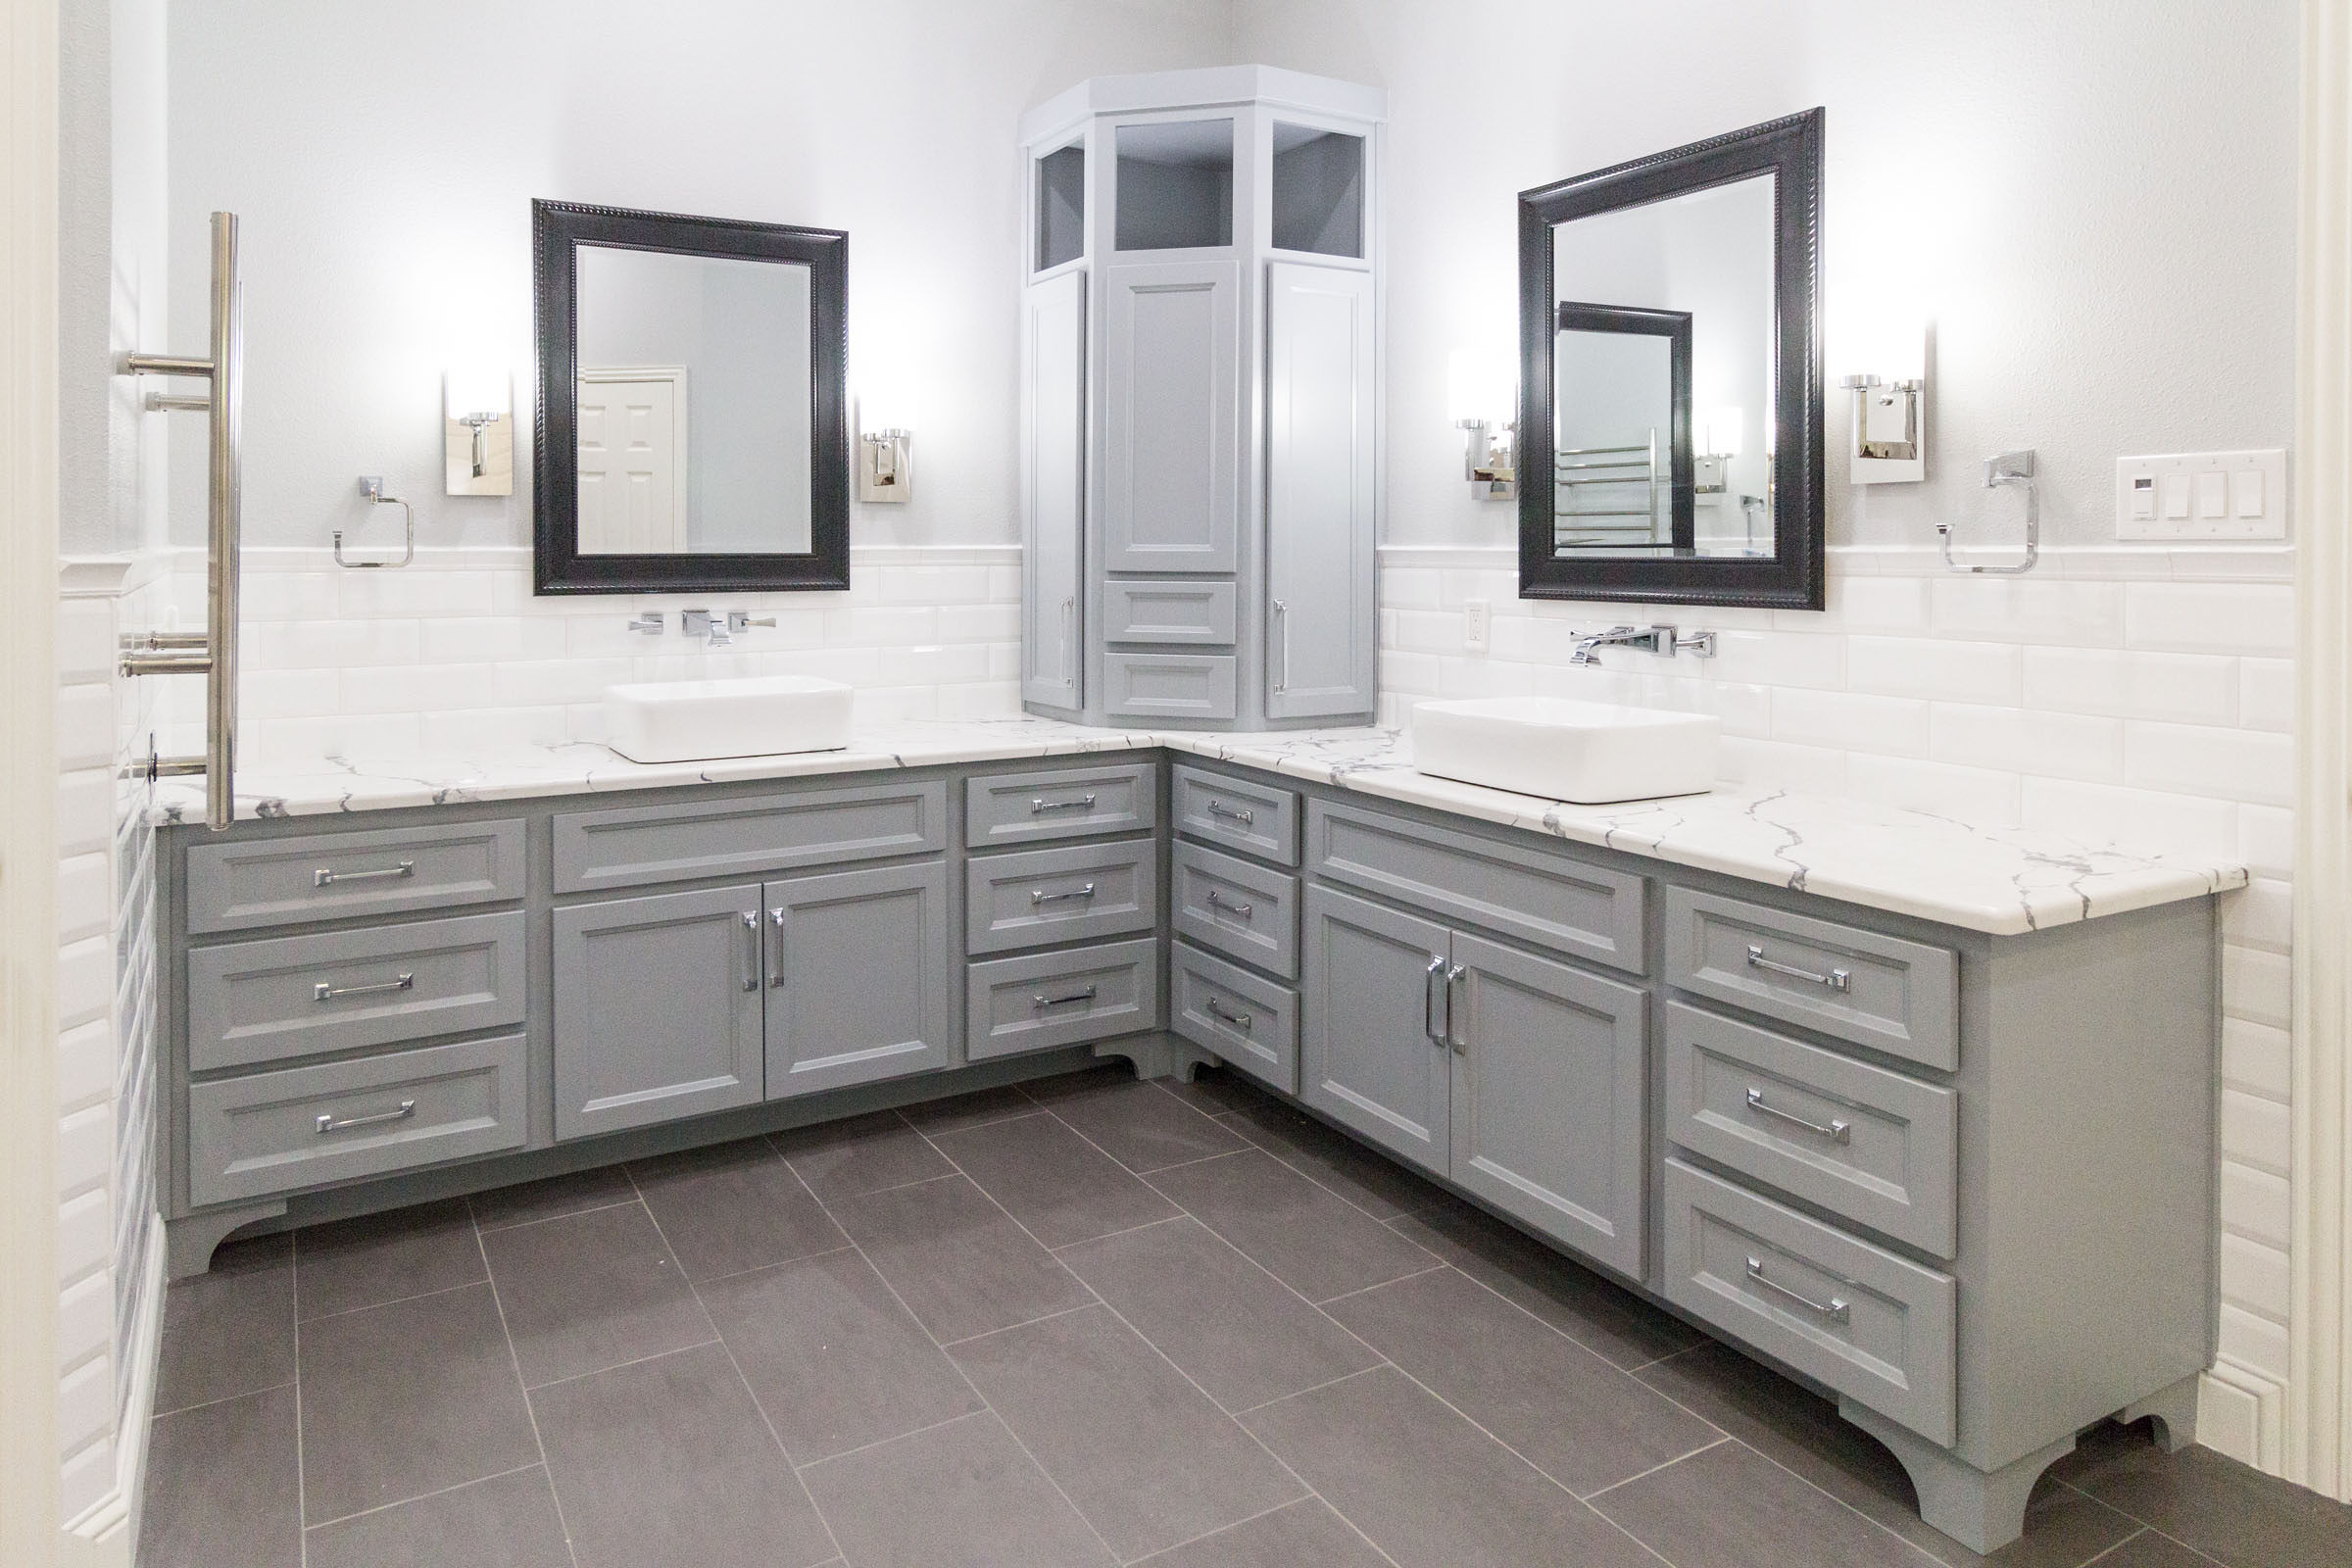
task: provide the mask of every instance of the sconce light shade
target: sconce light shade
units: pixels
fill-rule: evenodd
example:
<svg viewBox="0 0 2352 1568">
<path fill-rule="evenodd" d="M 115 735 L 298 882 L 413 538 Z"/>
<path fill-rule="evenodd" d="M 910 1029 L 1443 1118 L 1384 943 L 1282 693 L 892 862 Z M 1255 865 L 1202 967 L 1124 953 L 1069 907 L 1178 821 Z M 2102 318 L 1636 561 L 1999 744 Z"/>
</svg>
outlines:
<svg viewBox="0 0 2352 1568">
<path fill-rule="evenodd" d="M 514 476 L 514 433 L 512 378 L 508 369 L 476 367 L 445 370 L 445 490 L 452 496 L 512 496 Z"/>
<path fill-rule="evenodd" d="M 445 371 L 445 411 L 447 418 L 463 420 L 472 416 L 506 416 L 512 413 L 512 383 L 510 373 L 503 368 L 491 368 L 476 366 Z"/>
<path fill-rule="evenodd" d="M 1850 396 L 1851 425 L 1848 444 L 1850 479 L 1855 485 L 1919 481 L 1925 479 L 1927 323 L 1915 315 L 1884 310 L 1859 315 L 1847 327 L 1838 379 Z"/>
<path fill-rule="evenodd" d="M 1706 410 L 1700 443 L 1704 455 L 1727 458 L 1740 456 L 1743 450 L 1744 410 L 1738 406 L 1719 406 Z"/>
<path fill-rule="evenodd" d="M 1514 422 L 1517 399 L 1510 363 L 1497 356 L 1459 349 L 1449 353 L 1447 368 L 1447 417 L 1456 428 L 1481 423 L 1497 426 Z"/>
</svg>

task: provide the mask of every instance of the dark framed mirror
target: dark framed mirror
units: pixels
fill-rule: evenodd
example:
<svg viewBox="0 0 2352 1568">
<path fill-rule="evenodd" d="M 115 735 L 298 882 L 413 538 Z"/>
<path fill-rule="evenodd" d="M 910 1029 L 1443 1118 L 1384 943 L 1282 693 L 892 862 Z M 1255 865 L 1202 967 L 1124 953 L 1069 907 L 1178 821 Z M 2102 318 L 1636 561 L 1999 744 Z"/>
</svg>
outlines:
<svg viewBox="0 0 2352 1568">
<path fill-rule="evenodd" d="M 1822 609 L 1824 590 L 1824 427 L 1819 315 L 1819 234 L 1823 112 L 1816 110 L 1520 193 L 1521 383 L 1518 430 L 1521 597 Z"/>
<path fill-rule="evenodd" d="M 848 588 L 849 450 L 845 387 L 847 237 L 842 231 L 533 201 L 538 394 L 535 462 L 535 592 L 545 594 Z"/>
</svg>

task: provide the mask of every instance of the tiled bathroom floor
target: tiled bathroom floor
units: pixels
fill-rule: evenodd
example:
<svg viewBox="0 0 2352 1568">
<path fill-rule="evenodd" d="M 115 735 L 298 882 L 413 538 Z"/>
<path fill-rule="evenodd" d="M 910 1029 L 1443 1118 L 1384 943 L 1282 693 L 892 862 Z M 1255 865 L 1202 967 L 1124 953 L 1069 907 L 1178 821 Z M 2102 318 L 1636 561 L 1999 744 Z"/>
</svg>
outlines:
<svg viewBox="0 0 2352 1568">
<path fill-rule="evenodd" d="M 1894 1461 L 1817 1398 L 1241 1083 L 1143 1084 L 1117 1068 L 223 1248 L 211 1274 L 172 1289 L 145 1503 L 143 1568 L 591 1568 L 1152 1564 L 1166 1568 L 1671 1566 L 1683 1568 L 1970 1564 L 1983 1560 L 1919 1523 Z M 2042 1482 L 2025 1539 L 1991 1560 L 2049 1568 L 2304 1568 L 2352 1562 L 2352 1513 L 2197 1448 L 2167 1458 L 2140 1432 L 2104 1428 Z"/>
</svg>

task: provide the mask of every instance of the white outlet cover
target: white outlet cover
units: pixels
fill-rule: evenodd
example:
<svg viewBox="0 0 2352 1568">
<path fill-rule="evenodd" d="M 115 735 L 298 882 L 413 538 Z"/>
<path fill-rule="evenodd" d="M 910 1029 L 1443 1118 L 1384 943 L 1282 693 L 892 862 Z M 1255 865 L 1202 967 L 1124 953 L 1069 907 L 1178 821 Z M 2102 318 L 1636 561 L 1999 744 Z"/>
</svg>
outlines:
<svg viewBox="0 0 2352 1568">
<path fill-rule="evenodd" d="M 2117 460 L 2114 498 L 2117 538 L 2125 540 L 2164 540 L 2201 542 L 2283 541 L 2288 536 L 2287 454 L 2283 448 L 2228 452 L 2122 457 Z M 2213 509 L 2196 504 L 2200 478 L 2204 475 L 2222 475 L 2228 501 L 2218 517 L 2205 514 Z M 2176 495 L 2189 502 L 2185 508 L 2167 507 L 2163 500 Z M 2144 499 L 2152 488 L 2158 500 L 2151 508 Z M 2258 512 L 2250 503 L 2257 490 L 2261 501 Z"/>
<path fill-rule="evenodd" d="M 1465 601 L 1465 651 L 1482 654 L 1488 650 L 1491 630 L 1491 606 L 1489 600 L 1473 598 Z"/>
</svg>

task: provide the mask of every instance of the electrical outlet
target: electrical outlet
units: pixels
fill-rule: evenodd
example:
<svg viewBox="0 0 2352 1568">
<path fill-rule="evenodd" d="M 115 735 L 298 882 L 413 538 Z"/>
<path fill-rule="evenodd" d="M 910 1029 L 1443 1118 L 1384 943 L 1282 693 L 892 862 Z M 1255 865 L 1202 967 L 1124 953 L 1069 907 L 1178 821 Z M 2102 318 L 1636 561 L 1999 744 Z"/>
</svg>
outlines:
<svg viewBox="0 0 2352 1568">
<path fill-rule="evenodd" d="M 1488 653 L 1491 628 L 1491 603 L 1484 599 L 1470 599 L 1465 601 L 1465 648 L 1469 653 Z"/>
<path fill-rule="evenodd" d="M 2216 541 L 2283 540 L 2287 534 L 2286 455 L 2282 449 L 2118 458 L 2116 471 L 2116 528 L 2118 538 Z"/>
</svg>

